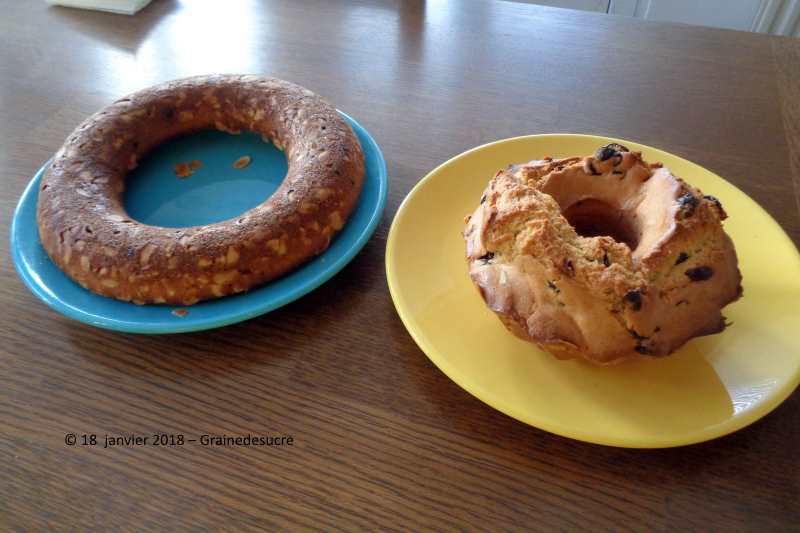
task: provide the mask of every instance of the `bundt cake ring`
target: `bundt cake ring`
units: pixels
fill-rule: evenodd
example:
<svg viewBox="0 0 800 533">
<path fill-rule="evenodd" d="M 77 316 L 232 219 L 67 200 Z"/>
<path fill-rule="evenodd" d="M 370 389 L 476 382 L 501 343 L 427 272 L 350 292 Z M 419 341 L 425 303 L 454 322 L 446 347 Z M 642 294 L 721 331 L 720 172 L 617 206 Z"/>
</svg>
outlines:
<svg viewBox="0 0 800 533">
<path fill-rule="evenodd" d="M 648 165 L 640 154 L 615 143 L 600 148 L 593 156 L 538 160 L 501 171 L 490 181 L 475 212 L 467 218 L 464 234 L 470 276 L 485 301 L 511 332 L 560 358 L 581 358 L 602 365 L 633 358 L 668 355 L 695 336 L 717 333 L 726 327 L 720 309 L 741 296 L 741 280 L 734 245 L 721 226 L 726 214 L 715 197 L 706 196 L 658 164 Z"/>
<path fill-rule="evenodd" d="M 54 263 L 76 282 L 95 293 L 135 303 L 162 303 L 185 305 L 240 292 L 284 274 L 327 248 L 334 234 L 340 230 L 356 204 L 364 180 L 364 156 L 355 134 L 334 108 L 316 94 L 295 84 L 271 78 L 240 75 L 213 75 L 181 79 L 147 89 L 121 99 L 87 119 L 72 134 L 56 154 L 39 187 L 37 221 L 42 244 Z M 275 193 L 258 206 L 230 220 L 195 227 L 167 228 L 147 225 L 131 219 L 122 204 L 126 176 L 149 150 L 174 136 L 210 128 L 235 133 L 247 128 L 286 151 L 289 172 Z"/>
</svg>

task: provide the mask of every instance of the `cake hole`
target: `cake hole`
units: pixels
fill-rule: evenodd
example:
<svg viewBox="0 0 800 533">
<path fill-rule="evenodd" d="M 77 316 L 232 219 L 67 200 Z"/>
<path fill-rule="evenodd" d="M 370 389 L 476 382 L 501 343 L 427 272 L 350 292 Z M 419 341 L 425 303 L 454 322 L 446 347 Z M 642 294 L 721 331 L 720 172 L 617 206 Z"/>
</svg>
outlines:
<svg viewBox="0 0 800 533">
<path fill-rule="evenodd" d="M 288 167 L 286 156 L 272 144 L 264 144 L 259 134 L 245 131 L 238 136 L 215 130 L 206 130 L 171 139 L 156 147 L 143 158 L 138 168 L 126 178 L 123 205 L 129 215 L 138 222 L 159 227 L 180 228 L 198 226 L 228 220 L 234 225 L 247 211 L 256 207 L 271 196 L 284 180 Z M 196 162 L 190 175 L 181 179 L 174 172 L 176 163 Z M 246 153 L 252 158 L 249 165 L 236 169 L 231 164 Z"/>
<path fill-rule="evenodd" d="M 593 199 L 585 199 L 571 205 L 563 211 L 563 215 L 580 236 L 587 237 L 608 236 L 621 243 L 625 243 L 631 250 L 635 250 L 639 242 L 639 234 L 636 226 L 623 211 L 605 202 Z"/>
</svg>

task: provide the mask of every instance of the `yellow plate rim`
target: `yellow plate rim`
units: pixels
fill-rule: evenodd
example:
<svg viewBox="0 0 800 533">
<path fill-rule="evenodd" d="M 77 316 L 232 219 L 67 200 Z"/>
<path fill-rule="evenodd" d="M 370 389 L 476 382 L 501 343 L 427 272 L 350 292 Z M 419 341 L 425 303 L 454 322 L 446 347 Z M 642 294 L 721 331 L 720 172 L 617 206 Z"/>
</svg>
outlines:
<svg viewBox="0 0 800 533">
<path fill-rule="evenodd" d="M 399 281 L 394 267 L 398 226 L 406 211 L 407 204 L 443 169 L 459 160 L 495 145 L 532 138 L 579 137 L 623 144 L 631 144 L 659 153 L 664 153 L 689 165 L 698 167 L 713 175 L 749 198 L 747 194 L 730 182 L 698 164 L 664 150 L 635 141 L 603 135 L 570 133 L 548 133 L 518 136 L 502 139 L 480 145 L 456 155 L 437 166 L 416 183 L 403 200 L 395 213 L 388 235 L 385 256 L 387 283 L 396 310 L 407 331 L 418 346 L 437 368 L 464 390 L 487 405 L 521 422 L 556 435 L 589 443 L 625 448 L 650 449 L 678 447 L 709 441 L 727 435 L 751 425 L 771 412 L 787 399 L 800 384 L 800 364 L 796 369 L 795 374 L 761 404 L 761 408 L 749 410 L 741 415 L 731 417 L 720 423 L 685 435 L 681 438 L 662 438 L 655 436 L 647 439 L 602 437 L 573 428 L 566 428 L 541 420 L 506 403 L 469 381 L 468 377 L 451 365 L 430 345 L 417 332 L 407 305 L 399 288 Z M 780 235 L 796 249 L 793 242 L 777 221 L 753 199 L 755 205 L 779 231 Z"/>
</svg>

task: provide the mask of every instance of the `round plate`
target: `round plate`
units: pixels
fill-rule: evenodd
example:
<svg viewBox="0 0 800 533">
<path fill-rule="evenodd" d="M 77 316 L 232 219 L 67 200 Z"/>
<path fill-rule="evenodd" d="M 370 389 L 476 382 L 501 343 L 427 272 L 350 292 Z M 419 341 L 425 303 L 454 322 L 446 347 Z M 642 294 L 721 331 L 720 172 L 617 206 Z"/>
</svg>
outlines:
<svg viewBox="0 0 800 533">
<path fill-rule="evenodd" d="M 679 446 L 715 438 L 744 427 L 768 413 L 792 393 L 800 380 L 800 344 L 797 303 L 800 299 L 800 254 L 778 224 L 748 196 L 721 178 L 695 164 L 665 152 L 630 141 L 583 135 L 554 134 L 514 138 L 481 146 L 449 160 L 422 179 L 407 196 L 396 215 L 389 234 L 386 258 L 388 283 L 398 313 L 417 344 L 440 369 L 464 389 L 491 406 L 519 420 L 555 434 L 599 444 L 644 448 Z M 735 243 L 744 280 L 744 297 L 723 311 L 733 325 L 722 334 L 695 339 L 670 356 L 601 367 L 578 361 L 561 361 L 510 334 L 482 300 L 468 276 L 462 234 L 464 217 L 476 209 L 483 188 L 498 169 L 548 155 L 556 157 L 593 153 L 599 146 L 615 141 L 642 152 L 649 162 L 659 161 L 692 184 L 719 198 L 730 215 L 724 226 Z"/>
<path fill-rule="evenodd" d="M 163 305 L 136 305 L 96 295 L 77 285 L 52 263 L 41 245 L 36 222 L 36 207 L 40 180 L 47 166 L 43 166 L 35 175 L 21 197 L 12 221 L 11 244 L 13 259 L 18 272 L 31 291 L 54 309 L 67 316 L 92 325 L 120 331 L 143 333 L 172 333 L 209 329 L 245 320 L 265 313 L 297 299 L 325 282 L 346 265 L 363 247 L 376 228 L 384 208 L 387 192 L 387 170 L 381 151 L 369 133 L 350 117 L 342 113 L 357 135 L 364 151 L 366 167 L 364 186 L 356 208 L 326 251 L 287 275 L 246 293 L 199 303 L 189 307 L 185 316 L 172 314 L 176 307 Z M 254 134 L 230 135 L 217 132 L 204 132 L 171 141 L 150 154 L 129 178 L 125 201 L 126 208 L 138 221 L 165 226 L 187 226 L 231 218 L 263 201 L 275 190 L 285 175 L 287 167 L 285 157 L 269 143 L 264 143 Z M 175 174 L 175 164 L 194 161 L 202 163 L 191 176 L 181 179 Z M 233 162 L 243 155 L 251 156 L 250 165 L 240 169 L 233 168 Z"/>
</svg>

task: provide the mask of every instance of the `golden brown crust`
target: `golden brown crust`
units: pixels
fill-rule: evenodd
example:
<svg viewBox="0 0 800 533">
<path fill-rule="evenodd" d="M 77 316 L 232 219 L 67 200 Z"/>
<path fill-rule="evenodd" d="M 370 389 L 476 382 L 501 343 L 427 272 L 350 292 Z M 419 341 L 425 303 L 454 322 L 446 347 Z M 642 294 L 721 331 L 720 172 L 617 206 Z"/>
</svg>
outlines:
<svg viewBox="0 0 800 533">
<path fill-rule="evenodd" d="M 669 354 L 693 337 L 718 332 L 725 328 L 720 309 L 741 295 L 741 280 L 734 247 L 720 224 L 726 215 L 716 199 L 706 196 L 658 165 L 647 165 L 638 153 L 617 145 L 602 148 L 593 156 L 538 161 L 509 167 L 492 178 L 475 212 L 467 220 L 464 234 L 471 278 L 489 306 L 515 335 L 532 342 L 559 357 L 577 357 L 604 364 L 636 357 Z"/>
<path fill-rule="evenodd" d="M 299 86 L 272 78 L 238 75 L 214 75 L 175 80 L 125 97 L 89 118 L 73 132 L 55 156 L 40 185 L 37 219 L 43 246 L 57 266 L 84 287 L 99 294 L 137 303 L 165 303 L 185 305 L 246 290 L 283 274 L 326 249 L 355 206 L 363 184 L 364 157 L 355 134 L 334 108 L 314 93 Z M 151 148 L 177 135 L 210 128 L 237 133 L 243 128 L 258 133 L 286 152 L 289 170 L 282 184 L 267 201 L 231 220 L 196 227 L 164 228 L 142 224 L 128 217 L 122 201 L 126 175 Z"/>
</svg>

